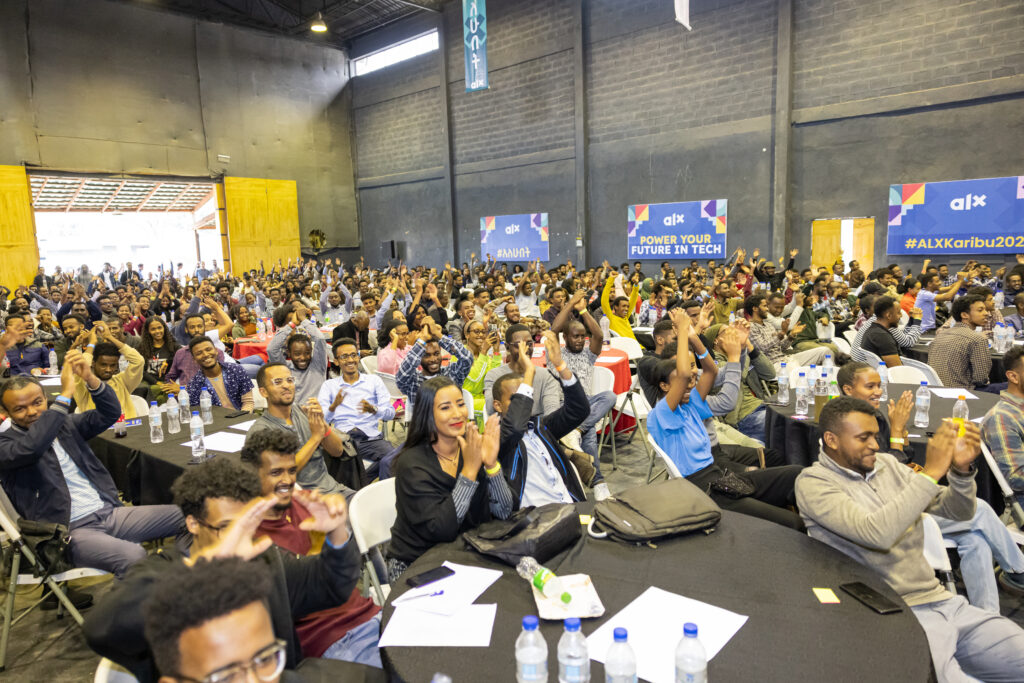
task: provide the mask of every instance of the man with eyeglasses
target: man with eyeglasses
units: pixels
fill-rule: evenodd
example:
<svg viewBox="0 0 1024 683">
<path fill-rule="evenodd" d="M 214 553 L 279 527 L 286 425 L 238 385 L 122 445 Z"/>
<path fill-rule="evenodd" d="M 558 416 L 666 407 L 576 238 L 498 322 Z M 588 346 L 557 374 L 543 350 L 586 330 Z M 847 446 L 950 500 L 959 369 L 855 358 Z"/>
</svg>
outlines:
<svg viewBox="0 0 1024 683">
<path fill-rule="evenodd" d="M 243 676 L 236 680 L 225 675 L 232 666 L 244 661 L 240 655 L 209 662 L 205 670 L 180 670 L 187 658 L 164 657 L 156 661 L 144 634 L 143 604 L 161 594 L 178 603 L 188 598 L 194 592 L 164 593 L 156 588 L 161 577 L 207 560 L 237 559 L 265 567 L 271 573 L 271 588 L 265 599 L 275 637 L 284 642 L 285 668 L 294 669 L 303 657 L 294 623 L 311 614 L 342 605 L 349 599 L 359 577 L 360 565 L 358 549 L 349 537 L 347 507 L 344 496 L 302 491 L 294 495 L 311 515 L 304 522 L 304 530 L 325 536 L 321 553 L 304 558 L 274 547 L 269 537 L 256 538 L 258 527 L 278 501 L 276 496 L 260 497 L 260 481 L 252 468 L 225 458 L 218 458 L 186 470 L 171 487 L 175 503 L 180 506 L 194 540 L 188 557 L 174 551 L 159 551 L 137 565 L 91 611 L 83 625 L 86 640 L 94 651 L 129 669 L 141 683 L 178 680 L 213 681 L 252 680 Z M 248 649 L 249 659 L 271 645 L 269 637 L 251 641 L 239 633 L 227 638 Z M 201 640 L 196 646 L 214 652 L 221 644 Z M 180 637 L 161 640 L 159 646 L 186 643 Z"/>
<path fill-rule="evenodd" d="M 372 461 L 372 465 L 365 471 L 369 482 L 375 479 L 379 470 L 379 462 L 394 449 L 377 426 L 381 420 L 387 421 L 396 417 L 390 394 L 382 379 L 375 375 L 362 375 L 359 370 L 360 353 L 355 339 L 343 338 L 334 342 L 333 351 L 341 371 L 341 377 L 325 381 L 321 388 L 317 399 L 324 412 L 326 422 L 336 429 L 350 437 L 360 458 Z"/>
<path fill-rule="evenodd" d="M 316 398 L 310 398 L 302 405 L 295 403 L 296 389 L 295 379 L 287 364 L 276 362 L 262 366 L 257 374 L 256 381 L 260 393 L 267 401 L 268 407 L 250 428 L 249 435 L 264 430 L 282 430 L 296 435 L 302 446 L 294 453 L 298 472 L 297 483 L 304 489 L 315 489 L 323 493 L 339 493 L 350 499 L 355 491 L 332 477 L 328 471 L 325 453 L 335 458 L 348 457 L 356 453 L 348 436 L 327 425 L 321 407 Z M 351 482 L 358 488 L 362 481 Z"/>
</svg>

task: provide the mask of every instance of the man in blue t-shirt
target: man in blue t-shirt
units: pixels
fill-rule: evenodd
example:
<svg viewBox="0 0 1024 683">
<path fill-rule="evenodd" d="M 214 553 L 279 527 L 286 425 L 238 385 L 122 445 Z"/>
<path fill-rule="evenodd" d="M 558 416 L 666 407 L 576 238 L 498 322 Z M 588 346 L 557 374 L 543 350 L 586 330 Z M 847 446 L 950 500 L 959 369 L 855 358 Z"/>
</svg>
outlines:
<svg viewBox="0 0 1024 683">
<path fill-rule="evenodd" d="M 951 301 L 965 280 L 966 274 L 961 272 L 954 283 L 948 287 L 941 287 L 941 279 L 937 273 L 926 274 L 921 277 L 921 287 L 915 300 L 914 307 L 920 309 L 922 313 L 921 320 L 921 329 L 927 331 L 936 328 L 936 303 Z"/>
<path fill-rule="evenodd" d="M 713 414 L 705 401 L 717 375 L 717 366 L 684 311 L 677 308 L 669 311 L 679 342 L 679 351 L 675 359 L 660 361 L 655 372 L 660 398 L 648 418 L 648 429 L 655 441 L 667 454 L 681 474 L 701 489 L 707 491 L 722 508 L 765 519 L 802 531 L 804 526 L 798 515 L 785 508 L 795 503 L 794 482 L 801 469 L 798 465 L 752 470 L 723 458 L 716 460 L 711 453 L 711 443 L 703 422 Z M 734 497 L 738 487 L 752 489 L 751 493 Z M 698 379 L 696 361 L 700 361 L 702 373 Z"/>
</svg>

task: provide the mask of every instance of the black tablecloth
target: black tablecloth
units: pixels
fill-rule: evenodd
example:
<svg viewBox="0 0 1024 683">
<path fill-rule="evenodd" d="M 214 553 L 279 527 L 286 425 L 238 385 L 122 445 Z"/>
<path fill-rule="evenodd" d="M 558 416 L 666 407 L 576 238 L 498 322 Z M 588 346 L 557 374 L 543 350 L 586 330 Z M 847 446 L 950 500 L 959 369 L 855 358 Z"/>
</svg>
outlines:
<svg viewBox="0 0 1024 683">
<path fill-rule="evenodd" d="M 190 440 L 188 425 L 184 423 L 180 432 L 171 435 L 167 431 L 167 420 L 165 415 L 164 426 L 164 441 L 158 444 L 150 443 L 148 418 L 142 418 L 142 425 L 127 428 L 127 435 L 120 439 L 114 438 L 114 431 L 110 429 L 90 442 L 92 450 L 111 473 L 119 489 L 129 501 L 135 504 L 168 504 L 173 502 L 170 490 L 171 484 L 186 468 L 191 458 L 191 448 L 180 445 Z M 204 426 L 207 435 L 227 429 L 232 425 L 254 419 L 254 415 L 247 414 L 234 418 L 224 417 L 237 411 L 213 406 L 213 423 Z M 208 450 L 207 456 L 239 458 L 239 453 L 226 454 Z"/>
<path fill-rule="evenodd" d="M 901 349 L 902 354 L 912 359 L 927 363 L 929 355 L 931 342 L 934 341 L 934 334 L 929 334 L 921 337 L 918 343 L 909 349 Z M 989 378 L 989 383 L 1002 383 L 1007 381 L 1005 372 L 1004 359 L 1004 354 L 989 350 L 992 360 Z"/>
<path fill-rule="evenodd" d="M 718 530 L 709 535 L 698 534 L 657 542 L 657 548 L 631 546 L 587 537 L 545 564 L 558 574 L 589 573 L 606 609 L 604 617 L 583 620 L 583 635 L 590 635 L 651 585 L 749 616 L 748 621 L 709 664 L 710 681 L 928 681 L 931 674 L 929 649 L 922 629 L 907 607 L 902 613 L 885 616 L 876 614 L 839 589 L 841 582 L 862 581 L 902 604 L 878 575 L 808 536 L 749 516 L 725 512 Z M 456 681 L 514 681 L 514 642 L 520 631 L 522 616 L 537 612 L 529 585 L 509 567 L 465 549 L 464 544 L 457 542 L 433 548 L 407 570 L 409 577 L 440 565 L 444 561 L 502 569 L 504 575 L 477 600 L 477 604 L 497 603 L 498 608 L 489 648 L 383 648 L 383 659 L 397 680 L 419 683 L 428 681 L 435 672 L 445 672 Z M 542 622 L 541 630 L 548 645 L 549 681 L 557 681 L 557 642 L 563 629 L 560 622 Z M 813 595 L 811 587 L 831 587 L 841 599 L 841 605 L 821 605 Z M 591 681 L 603 680 L 603 665 L 591 661 Z M 409 589 L 402 580 L 393 586 L 390 601 Z M 385 625 L 394 611 L 389 602 L 384 611 Z"/>
<path fill-rule="evenodd" d="M 791 390 L 789 405 L 767 404 L 766 423 L 766 447 L 774 449 L 783 454 L 788 464 L 808 466 L 818 459 L 821 432 L 813 417 L 813 402 L 807 419 L 795 420 L 795 391 Z M 914 462 L 923 466 L 929 433 L 933 433 L 943 418 L 951 416 L 956 399 L 942 398 L 932 395 L 929 414 L 931 424 L 926 429 L 913 426 L 913 411 L 907 429 L 914 447 Z M 978 497 L 990 503 L 997 513 L 1001 513 L 1005 505 L 997 484 L 984 458 L 980 457 L 975 461 L 979 471 L 976 478 L 978 489 Z M 972 394 L 978 398 L 967 401 L 971 419 L 985 415 L 1000 400 L 995 394 L 974 390 Z M 888 397 L 895 402 L 905 389 L 913 392 L 919 389 L 918 385 L 888 384 Z M 888 415 L 888 403 L 879 407 L 884 414 Z"/>
</svg>

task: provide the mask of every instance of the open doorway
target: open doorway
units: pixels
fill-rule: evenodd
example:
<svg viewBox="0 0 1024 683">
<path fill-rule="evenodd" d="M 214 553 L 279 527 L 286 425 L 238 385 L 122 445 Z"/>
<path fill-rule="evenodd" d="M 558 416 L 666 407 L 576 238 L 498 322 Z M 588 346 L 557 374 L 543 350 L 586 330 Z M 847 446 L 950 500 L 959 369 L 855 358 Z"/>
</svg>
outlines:
<svg viewBox="0 0 1024 683">
<path fill-rule="evenodd" d="M 98 274 L 108 262 L 116 272 L 130 262 L 138 269 L 141 263 L 144 278 L 159 278 L 161 271 L 181 263 L 185 272 L 192 274 L 200 262 L 223 264 L 222 244 L 219 230 L 216 184 L 208 180 L 168 178 L 84 176 L 50 173 L 30 173 L 30 178 L 40 263 L 50 273 L 59 265 L 65 271 L 75 272 L 85 265 Z"/>
<path fill-rule="evenodd" d="M 869 274 L 873 269 L 874 237 L 874 217 L 859 217 L 857 218 L 841 218 L 819 219 L 812 221 L 812 245 L 811 262 L 814 267 L 824 266 L 830 269 L 836 261 L 841 261 L 847 269 L 850 261 L 858 261 L 862 271 Z"/>
</svg>

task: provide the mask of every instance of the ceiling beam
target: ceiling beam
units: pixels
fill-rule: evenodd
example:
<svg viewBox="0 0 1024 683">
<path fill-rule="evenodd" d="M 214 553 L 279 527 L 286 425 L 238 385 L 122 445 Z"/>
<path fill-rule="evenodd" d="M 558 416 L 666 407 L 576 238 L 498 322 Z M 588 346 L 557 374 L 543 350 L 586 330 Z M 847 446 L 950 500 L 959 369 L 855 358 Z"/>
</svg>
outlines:
<svg viewBox="0 0 1024 683">
<path fill-rule="evenodd" d="M 49 177 L 44 177 L 42 183 L 40 187 L 36 192 L 33 198 L 33 205 L 37 201 L 39 197 L 42 193 L 50 179 Z"/>
<path fill-rule="evenodd" d="M 164 211 L 169 212 L 174 205 L 187 193 L 192 189 L 193 185 L 188 183 L 175 197 L 172 201 L 170 201 Z"/>
<path fill-rule="evenodd" d="M 86 181 L 84 178 L 79 180 L 78 186 L 73 195 L 68 201 L 65 207 L 65 212 L 69 212 L 71 208 L 75 201 L 82 191 L 84 187 Z"/>
<path fill-rule="evenodd" d="M 150 191 L 142 200 L 134 211 L 139 212 L 144 209 L 146 203 L 156 192 L 163 184 L 162 182 L 155 182 L 153 187 Z"/>
<path fill-rule="evenodd" d="M 122 180 L 118 187 L 114 192 L 111 197 L 106 204 L 102 207 L 101 213 L 105 213 L 110 205 L 114 202 L 121 190 L 126 184 L 128 180 Z"/>
</svg>

